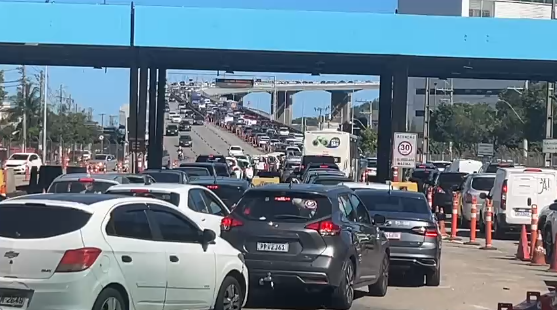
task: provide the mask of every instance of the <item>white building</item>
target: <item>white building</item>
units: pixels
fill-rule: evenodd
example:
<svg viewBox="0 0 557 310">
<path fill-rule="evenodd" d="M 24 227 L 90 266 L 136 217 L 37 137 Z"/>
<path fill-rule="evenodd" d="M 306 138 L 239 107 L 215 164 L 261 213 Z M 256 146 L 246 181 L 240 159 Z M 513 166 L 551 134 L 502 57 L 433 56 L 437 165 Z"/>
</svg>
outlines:
<svg viewBox="0 0 557 310">
<path fill-rule="evenodd" d="M 518 1 L 500 0 L 398 0 L 398 14 L 430 15 L 495 18 L 518 18 L 551 19 L 551 0 L 522 0 Z M 467 102 L 474 103 L 478 102 L 497 103 L 496 89 L 520 88 L 524 86 L 524 81 L 487 80 L 457 79 L 441 80 L 432 78 L 429 83 L 433 93 L 430 97 L 430 104 L 432 108 L 444 102 L 451 103 L 451 93 L 453 93 L 452 102 Z M 424 108 L 425 78 L 410 78 L 408 90 L 409 129 L 421 131 L 423 124 L 423 117 L 415 115 L 422 115 Z"/>
</svg>

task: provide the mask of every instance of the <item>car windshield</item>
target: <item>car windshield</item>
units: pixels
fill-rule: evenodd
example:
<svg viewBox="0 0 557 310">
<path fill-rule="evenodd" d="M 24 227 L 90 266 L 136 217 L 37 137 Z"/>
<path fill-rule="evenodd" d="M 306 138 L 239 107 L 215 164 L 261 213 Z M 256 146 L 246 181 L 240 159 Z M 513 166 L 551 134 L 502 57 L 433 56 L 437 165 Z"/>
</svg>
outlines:
<svg viewBox="0 0 557 310">
<path fill-rule="evenodd" d="M 178 168 L 173 168 L 176 170 L 180 170 L 185 172 L 189 175 L 187 176 L 209 176 L 211 175 L 208 168 L 198 167 L 180 167 Z"/>
<path fill-rule="evenodd" d="M 180 173 L 176 172 L 172 173 L 160 172 L 144 172 L 144 174 L 147 174 L 151 176 L 158 183 L 181 183 L 182 179 L 182 175 Z"/>
<path fill-rule="evenodd" d="M 496 177 L 477 177 L 472 179 L 472 182 L 471 187 L 476 190 L 485 191 L 490 191 L 493 186 L 495 178 Z"/>
<path fill-rule="evenodd" d="M 178 127 L 175 125 L 170 125 L 166 128 L 169 130 L 176 130 Z"/>
<path fill-rule="evenodd" d="M 417 195 L 413 196 L 404 196 L 390 195 L 380 190 L 361 189 L 363 190 L 355 190 L 356 194 L 360 197 L 369 212 L 374 212 L 372 211 L 387 212 L 398 212 L 413 213 L 426 214 L 431 212 L 424 198 Z"/>
<path fill-rule="evenodd" d="M 9 159 L 10 160 L 27 160 L 29 155 L 27 154 L 12 154 Z"/>
<path fill-rule="evenodd" d="M 107 159 L 107 155 L 95 155 L 94 158 L 94 160 L 105 160 Z"/>
<path fill-rule="evenodd" d="M 218 185 L 211 184 L 209 185 L 203 185 L 208 188 L 216 194 L 226 205 L 230 210 L 234 204 L 240 199 L 245 190 L 242 186 Z"/>
<path fill-rule="evenodd" d="M 179 140 L 186 141 L 188 141 L 192 140 L 191 136 L 180 136 Z"/>
<path fill-rule="evenodd" d="M 102 194 L 106 192 L 109 188 L 118 183 L 100 180 L 96 180 L 92 181 L 88 179 L 87 181 L 79 180 L 57 181 L 53 182 L 49 189 L 48 188 L 48 193 L 93 193 Z"/>
<path fill-rule="evenodd" d="M 302 192 L 258 191 L 250 191 L 246 192 L 237 205 L 235 209 L 240 216 L 250 220 L 257 221 L 296 222 L 305 222 L 331 215 L 332 210 L 332 206 L 328 197 L 317 194 Z"/>
<path fill-rule="evenodd" d="M 229 150 L 236 151 L 241 151 L 241 147 L 237 147 L 233 146 L 229 148 L 231 149 Z"/>
</svg>

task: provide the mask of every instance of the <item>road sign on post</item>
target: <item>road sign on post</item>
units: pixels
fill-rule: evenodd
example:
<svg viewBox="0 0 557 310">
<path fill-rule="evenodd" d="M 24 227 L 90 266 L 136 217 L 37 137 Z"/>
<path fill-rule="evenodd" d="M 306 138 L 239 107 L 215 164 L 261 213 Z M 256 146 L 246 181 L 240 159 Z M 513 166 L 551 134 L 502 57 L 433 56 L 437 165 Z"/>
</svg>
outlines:
<svg viewBox="0 0 557 310">
<path fill-rule="evenodd" d="M 141 139 L 135 140 L 135 137 L 129 137 L 129 148 L 131 152 L 145 152 L 146 148 L 145 138 Z"/>
<path fill-rule="evenodd" d="M 410 168 L 414 168 L 416 164 L 417 137 L 417 133 L 407 133 L 395 132 L 393 142 L 393 160 L 392 167 Z"/>
<path fill-rule="evenodd" d="M 489 143 L 478 143 L 477 155 L 480 156 L 493 156 L 494 154 L 494 145 Z"/>
<path fill-rule="evenodd" d="M 557 152 L 557 139 L 545 139 L 543 140 L 542 149 L 543 153 L 554 154 L 556 154 Z"/>
</svg>

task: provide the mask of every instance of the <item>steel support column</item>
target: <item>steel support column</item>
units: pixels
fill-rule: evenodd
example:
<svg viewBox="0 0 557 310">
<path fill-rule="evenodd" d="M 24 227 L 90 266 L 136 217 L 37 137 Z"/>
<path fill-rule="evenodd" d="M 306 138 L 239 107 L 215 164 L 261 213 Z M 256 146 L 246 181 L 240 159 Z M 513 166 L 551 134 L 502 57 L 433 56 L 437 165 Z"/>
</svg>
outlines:
<svg viewBox="0 0 557 310">
<path fill-rule="evenodd" d="M 157 101 L 156 132 L 156 141 L 153 150 L 155 156 L 154 160 L 153 167 L 161 168 L 163 164 L 162 162 L 163 148 L 164 121 L 165 105 L 166 76 L 166 69 L 159 68 L 158 73 Z M 166 165 L 170 163 L 164 163 Z"/>
<path fill-rule="evenodd" d="M 408 87 L 408 67 L 404 66 L 400 66 L 393 74 L 393 90 L 392 113 L 392 132 L 407 132 L 407 119 L 408 109 L 407 105 Z"/>
<path fill-rule="evenodd" d="M 156 144 L 157 109 L 157 70 L 152 67 L 149 71 L 149 100 L 148 104 L 149 108 L 149 113 L 148 117 L 149 121 L 149 127 L 148 152 L 149 156 L 155 152 L 154 147 Z M 148 168 L 151 169 L 153 168 L 153 164 L 148 160 Z"/>
<path fill-rule="evenodd" d="M 353 91 L 340 91 L 336 90 L 334 91 L 330 91 L 331 95 L 331 119 L 335 122 L 343 124 L 346 122 L 351 122 L 351 107 L 352 97 Z"/>
<path fill-rule="evenodd" d="M 144 157 L 146 150 L 145 151 L 146 121 L 147 107 L 148 85 L 148 77 L 149 75 L 147 67 L 141 67 L 139 74 L 139 90 L 138 111 L 137 116 L 138 114 L 137 122 L 138 120 L 137 129 L 137 139 L 139 147 L 141 148 L 140 153 L 143 153 Z"/>
<path fill-rule="evenodd" d="M 132 173 L 136 173 L 137 166 L 136 155 L 132 147 L 133 141 L 137 141 L 137 128 L 138 98 L 138 69 L 136 65 L 132 65 L 130 69 L 130 75 L 129 98 L 129 105 L 128 130 L 128 138 L 130 158 L 130 169 Z"/>
<path fill-rule="evenodd" d="M 293 97 L 296 92 L 294 91 L 281 91 L 277 93 L 277 110 L 275 114 L 276 116 L 275 120 L 282 123 L 287 125 L 291 125 L 292 121 L 292 113 Z"/>
<path fill-rule="evenodd" d="M 390 179 L 391 169 L 391 165 L 392 133 L 392 121 L 391 117 L 392 107 L 391 105 L 392 101 L 392 75 L 384 73 L 380 77 L 379 105 L 378 122 L 378 132 L 377 167 L 377 182 L 384 182 Z"/>
</svg>

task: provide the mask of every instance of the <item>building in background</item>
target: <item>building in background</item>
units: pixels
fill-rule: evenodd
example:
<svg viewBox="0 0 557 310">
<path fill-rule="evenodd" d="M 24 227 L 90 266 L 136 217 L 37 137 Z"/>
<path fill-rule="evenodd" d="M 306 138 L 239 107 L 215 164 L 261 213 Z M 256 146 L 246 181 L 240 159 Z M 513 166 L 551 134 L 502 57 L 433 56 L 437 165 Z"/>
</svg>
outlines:
<svg viewBox="0 0 557 310">
<path fill-rule="evenodd" d="M 501 0 L 398 0 L 398 14 L 475 17 L 482 18 L 518 18 L 551 19 L 551 0 L 521 0 L 517 1 Z M 476 103 L 483 102 L 493 104 L 497 103 L 499 91 L 511 88 L 523 88 L 525 81 L 455 79 L 447 80 L 430 78 L 430 105 L 432 109 L 443 103 Z M 423 119 L 425 96 L 425 78 L 410 78 L 408 89 L 408 114 L 410 130 L 420 132 L 423 127 Z M 431 29 L 433 39 L 435 39 L 435 29 Z"/>
</svg>

